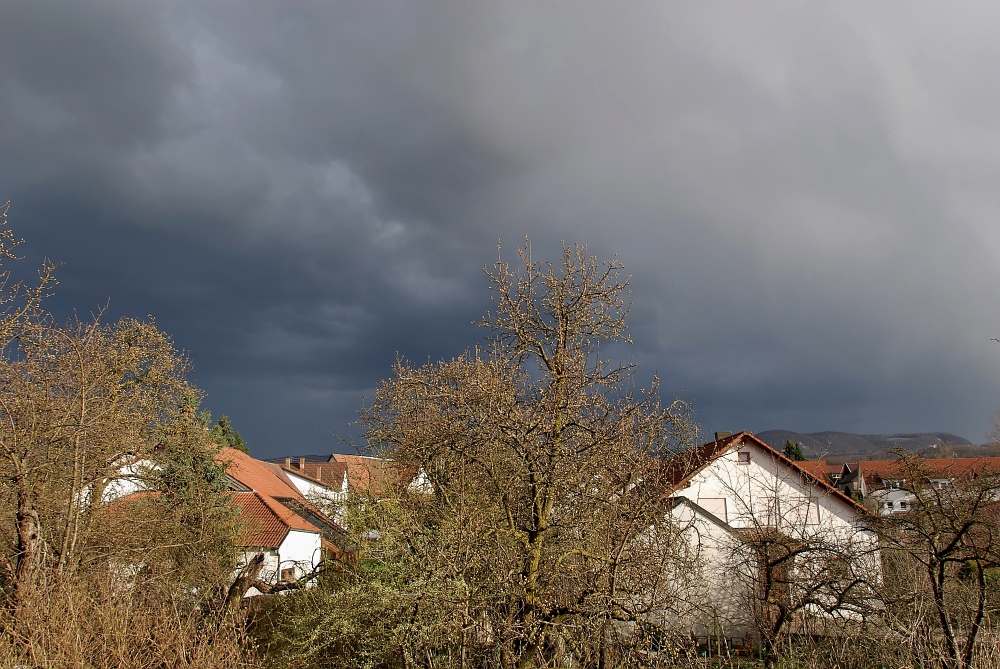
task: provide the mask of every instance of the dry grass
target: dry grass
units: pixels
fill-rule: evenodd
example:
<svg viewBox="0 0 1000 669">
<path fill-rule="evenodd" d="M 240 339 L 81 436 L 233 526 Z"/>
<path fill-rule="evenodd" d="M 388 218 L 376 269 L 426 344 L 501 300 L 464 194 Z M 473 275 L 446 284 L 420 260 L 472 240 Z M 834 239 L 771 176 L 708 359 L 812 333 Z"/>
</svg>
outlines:
<svg viewBox="0 0 1000 669">
<path fill-rule="evenodd" d="M 257 667 L 242 633 L 242 619 L 238 614 L 224 619 L 213 613 L 206 613 L 193 598 L 160 590 L 149 582 L 125 590 L 95 579 L 81 580 L 36 593 L 14 614 L 6 609 L 0 612 L 0 618 L 4 631 L 0 639 L 0 667 L 42 667 L 56 669 L 107 669 Z"/>
</svg>

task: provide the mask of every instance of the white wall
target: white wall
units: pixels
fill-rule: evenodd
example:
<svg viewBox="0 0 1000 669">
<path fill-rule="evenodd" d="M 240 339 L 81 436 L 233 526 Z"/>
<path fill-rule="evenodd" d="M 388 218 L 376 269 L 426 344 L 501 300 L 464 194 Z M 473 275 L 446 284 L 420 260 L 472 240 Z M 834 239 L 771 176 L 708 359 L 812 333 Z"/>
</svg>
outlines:
<svg viewBox="0 0 1000 669">
<path fill-rule="evenodd" d="M 408 485 L 408 491 L 412 493 L 428 494 L 432 494 L 434 490 L 433 486 L 425 470 L 421 467 L 417 472 L 413 480 Z"/>
<path fill-rule="evenodd" d="M 682 503 L 674 508 L 672 515 L 674 521 L 687 540 L 700 567 L 683 576 L 686 581 L 678 592 L 678 603 L 675 614 L 666 617 L 665 621 L 669 627 L 686 628 L 699 635 L 741 635 L 753 627 L 743 602 L 734 588 L 732 576 L 727 570 L 733 538 L 729 531 L 695 511 L 689 504 Z"/>
<path fill-rule="evenodd" d="M 683 504 L 674 508 L 673 517 L 700 558 L 701 570 L 692 576 L 693 599 L 702 606 L 690 615 L 692 628 L 699 634 L 718 633 L 720 627 L 728 633 L 741 634 L 749 629 L 750 621 L 745 612 L 747 598 L 733 568 L 734 560 L 753 560 L 752 556 L 742 554 L 740 542 L 734 531 L 772 527 L 791 537 L 814 541 L 833 541 L 861 557 L 874 578 L 878 578 L 877 538 L 862 527 L 862 511 L 839 495 L 815 483 L 769 451 L 753 443 L 737 443 L 692 478 L 684 488 L 676 491 L 673 496 L 686 498 L 728 525 L 729 530 Z M 738 453 L 749 452 L 749 462 L 741 462 Z"/>
<path fill-rule="evenodd" d="M 264 561 L 258 579 L 263 582 L 271 584 L 276 583 L 280 575 L 279 566 L 280 562 L 278 550 L 263 547 L 253 548 L 248 547 L 240 550 L 233 576 L 234 580 L 245 565 L 257 555 L 264 555 Z M 245 593 L 244 597 L 258 596 L 263 593 L 252 587 Z"/>
<path fill-rule="evenodd" d="M 294 530 L 290 530 L 278 549 L 281 570 L 295 568 L 295 578 L 299 578 L 314 570 L 322 561 L 321 537 L 319 533 Z"/>
<path fill-rule="evenodd" d="M 153 462 L 147 459 L 143 459 L 130 463 L 122 464 L 119 468 L 118 475 L 114 478 L 106 480 L 101 496 L 101 503 L 105 504 L 141 491 L 150 489 L 147 483 L 150 475 L 157 467 Z M 89 487 L 85 497 L 89 497 Z"/>
<path fill-rule="evenodd" d="M 345 504 L 348 494 L 348 484 L 346 471 L 343 475 L 340 488 L 323 485 L 297 475 L 291 472 L 284 470 L 290 481 L 303 496 L 325 513 L 341 527 L 345 527 Z"/>
<path fill-rule="evenodd" d="M 311 480 L 295 474 L 287 470 L 282 470 L 302 495 L 307 498 L 311 498 L 311 496 L 328 499 L 332 501 L 342 501 L 346 498 L 347 492 L 347 484 L 346 473 L 342 478 L 340 490 L 333 486 L 322 485 Z"/>
<path fill-rule="evenodd" d="M 718 516 L 717 510 L 724 504 L 723 520 L 736 529 L 745 529 L 762 525 L 775 526 L 792 535 L 807 535 L 820 532 L 826 533 L 832 530 L 844 536 L 856 530 L 859 510 L 839 495 L 812 482 L 769 452 L 752 443 L 737 444 L 716 459 L 694 477 L 685 488 L 676 491 L 675 495 L 686 497 Z M 750 453 L 750 463 L 740 463 L 738 454 L 741 450 Z"/>
<path fill-rule="evenodd" d="M 290 530 L 277 549 L 263 547 L 241 549 L 233 577 L 256 555 L 264 555 L 264 562 L 258 578 L 265 583 L 274 584 L 281 580 L 283 570 L 294 569 L 293 578 L 298 579 L 314 570 L 319 565 L 322 558 L 321 537 L 317 533 L 294 530 Z M 256 596 L 262 594 L 256 588 L 250 588 L 244 597 Z"/>
</svg>

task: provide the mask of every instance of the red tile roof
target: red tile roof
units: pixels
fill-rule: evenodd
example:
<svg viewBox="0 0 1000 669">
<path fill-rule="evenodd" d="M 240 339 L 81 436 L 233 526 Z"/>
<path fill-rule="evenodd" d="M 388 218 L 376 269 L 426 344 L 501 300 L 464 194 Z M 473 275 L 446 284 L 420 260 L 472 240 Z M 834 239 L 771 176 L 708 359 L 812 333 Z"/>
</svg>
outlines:
<svg viewBox="0 0 1000 669">
<path fill-rule="evenodd" d="M 233 494 L 233 503 L 239 508 L 239 519 L 243 526 L 242 530 L 235 541 L 238 546 L 248 547 L 278 548 L 290 529 L 264 500 L 258 493 L 250 493 L 242 492 Z"/>
<path fill-rule="evenodd" d="M 328 540 L 336 538 L 337 542 L 342 543 L 344 531 L 304 497 L 290 481 L 278 465 L 257 460 L 245 453 L 231 448 L 225 448 L 220 451 L 217 461 L 227 465 L 227 474 L 252 492 L 235 492 L 233 498 L 240 511 L 239 520 L 246 526 L 239 540 L 243 546 L 266 547 L 273 548 L 279 546 L 290 529 L 332 535 L 324 538 Z"/>
<path fill-rule="evenodd" d="M 302 496 L 294 486 L 281 480 L 268 465 L 238 450 L 230 448 L 223 448 L 218 457 L 218 462 L 227 464 L 227 473 L 235 479 L 255 491 L 273 497 L 280 498 L 284 497 L 301 498 Z"/>
<path fill-rule="evenodd" d="M 829 483 L 831 481 L 830 474 L 835 473 L 840 473 L 842 469 L 842 465 L 828 465 L 825 460 L 808 460 L 804 461 L 797 461 L 797 464 L 817 478 L 821 478 Z"/>
<path fill-rule="evenodd" d="M 982 458 L 952 458 L 928 459 L 923 461 L 922 468 L 931 476 L 938 475 L 942 477 L 959 480 L 974 475 L 980 475 L 985 473 L 1000 474 L 1000 457 L 986 457 Z M 903 477 L 901 470 L 902 460 L 880 460 L 876 461 L 859 461 L 858 465 L 861 475 L 865 477 L 866 484 L 872 487 L 878 487 L 883 479 L 895 479 Z"/>
</svg>

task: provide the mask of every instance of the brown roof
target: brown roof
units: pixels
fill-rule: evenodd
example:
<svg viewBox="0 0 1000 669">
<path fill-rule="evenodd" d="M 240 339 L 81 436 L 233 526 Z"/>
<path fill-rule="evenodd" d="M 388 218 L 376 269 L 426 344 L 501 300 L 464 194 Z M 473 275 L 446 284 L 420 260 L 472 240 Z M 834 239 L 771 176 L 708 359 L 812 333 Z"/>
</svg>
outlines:
<svg viewBox="0 0 1000 669">
<path fill-rule="evenodd" d="M 230 448 L 224 448 L 219 452 L 218 461 L 228 465 L 226 472 L 235 479 L 254 491 L 278 498 L 286 497 L 301 498 L 302 496 L 293 485 L 280 477 L 265 463 L 256 459 L 241 451 Z"/>
<path fill-rule="evenodd" d="M 830 476 L 831 473 L 840 473 L 843 467 L 839 465 L 828 465 L 825 460 L 807 460 L 805 461 L 797 461 L 798 466 L 804 469 L 817 478 L 821 478 L 829 483 L 831 481 Z"/>
<path fill-rule="evenodd" d="M 325 486 L 338 489 L 342 486 L 344 474 L 348 469 L 348 464 L 334 461 L 306 461 L 287 459 L 285 463 L 280 465 L 281 469 L 287 472 Z"/>
<path fill-rule="evenodd" d="M 866 508 L 840 491 L 829 483 L 826 476 L 818 476 L 800 463 L 792 460 L 749 432 L 744 431 L 722 439 L 704 444 L 672 457 L 667 463 L 668 479 L 674 482 L 668 495 L 682 488 L 699 472 L 718 457 L 729 450 L 734 444 L 750 442 L 765 450 L 773 457 L 799 472 L 834 496 L 839 497 L 857 510 L 866 514 L 870 513 Z"/>
<path fill-rule="evenodd" d="M 233 503 L 239 510 L 239 519 L 243 526 L 242 530 L 236 539 L 236 545 L 243 547 L 258 547 L 275 548 L 279 546 L 289 531 L 289 527 L 262 497 L 257 493 L 249 493 L 243 492 L 233 494 Z"/>
<path fill-rule="evenodd" d="M 382 495 L 394 487 L 398 488 L 407 486 L 413 480 L 417 473 L 417 467 L 400 465 L 392 460 L 358 455 L 332 454 L 328 463 L 343 465 L 346 469 L 349 487 L 352 491 L 364 494 L 377 495 Z"/>
<path fill-rule="evenodd" d="M 666 479 L 671 487 L 671 492 L 682 488 L 698 473 L 717 457 L 723 453 L 745 433 L 740 433 L 698 446 L 673 456 L 666 463 Z"/>
</svg>

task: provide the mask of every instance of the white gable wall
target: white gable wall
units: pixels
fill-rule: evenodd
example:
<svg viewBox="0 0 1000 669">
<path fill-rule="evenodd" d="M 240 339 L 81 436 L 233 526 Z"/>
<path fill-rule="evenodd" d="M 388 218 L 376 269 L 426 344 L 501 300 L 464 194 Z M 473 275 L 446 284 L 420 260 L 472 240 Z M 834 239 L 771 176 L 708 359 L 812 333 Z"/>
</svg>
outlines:
<svg viewBox="0 0 1000 669">
<path fill-rule="evenodd" d="M 410 493 L 429 494 L 434 492 L 433 486 L 423 467 L 420 467 L 413 479 L 409 484 L 407 488 Z"/>
<path fill-rule="evenodd" d="M 867 568 L 878 570 L 877 539 L 860 525 L 860 510 L 836 493 L 816 483 L 770 451 L 750 442 L 738 442 L 695 475 L 684 488 L 676 490 L 673 497 L 687 499 L 695 505 L 679 504 L 671 513 L 700 559 L 701 573 L 692 576 L 692 587 L 699 591 L 691 597 L 701 608 L 688 615 L 693 628 L 700 634 L 738 633 L 750 629 L 746 598 L 737 585 L 733 565 L 735 560 L 753 560 L 752 555 L 743 555 L 737 533 L 742 530 L 773 528 L 788 536 L 806 540 L 833 541 L 861 557 Z M 739 452 L 749 453 L 749 461 L 740 458 Z M 722 522 L 717 524 L 708 514 Z"/>
<path fill-rule="evenodd" d="M 258 577 L 263 583 L 276 584 L 281 580 L 283 572 L 292 571 L 286 575 L 292 580 L 296 580 L 313 571 L 321 563 L 321 536 L 317 533 L 290 529 L 277 549 L 265 547 L 242 549 L 234 572 L 234 576 L 256 555 L 260 554 L 264 555 L 264 562 Z M 251 597 L 262 594 L 255 588 L 250 588 L 244 596 Z"/>
<path fill-rule="evenodd" d="M 346 472 L 343 474 L 340 489 L 334 486 L 323 485 L 314 481 L 297 475 L 287 470 L 283 470 L 284 473 L 302 495 L 308 499 L 310 499 L 314 497 L 331 501 L 341 502 L 346 498 L 347 492 L 347 483 Z"/>
<path fill-rule="evenodd" d="M 858 510 L 838 494 L 809 480 L 806 476 L 755 443 L 738 443 L 718 457 L 692 478 L 685 488 L 677 490 L 673 495 L 690 499 L 736 529 L 747 529 L 764 526 L 775 527 L 794 536 L 833 531 L 845 537 L 855 531 Z M 739 462 L 739 452 L 749 452 L 749 463 Z"/>
<path fill-rule="evenodd" d="M 346 471 L 342 474 L 340 487 L 323 485 L 309 479 L 304 478 L 286 470 L 284 470 L 290 481 L 306 499 L 318 507 L 340 526 L 344 527 L 346 522 L 345 505 L 348 494 L 348 480 Z"/>
<path fill-rule="evenodd" d="M 101 503 L 105 504 L 149 489 L 149 479 L 151 474 L 159 468 L 154 462 L 148 459 L 140 459 L 132 462 L 120 457 L 117 476 L 105 479 L 103 488 L 101 490 Z M 89 484 L 80 496 L 79 501 L 84 504 L 89 503 L 92 488 Z"/>
<path fill-rule="evenodd" d="M 280 571 L 295 567 L 295 578 L 299 578 L 312 571 L 322 562 L 321 543 L 321 537 L 319 533 L 296 530 L 290 530 L 278 548 Z"/>
</svg>

